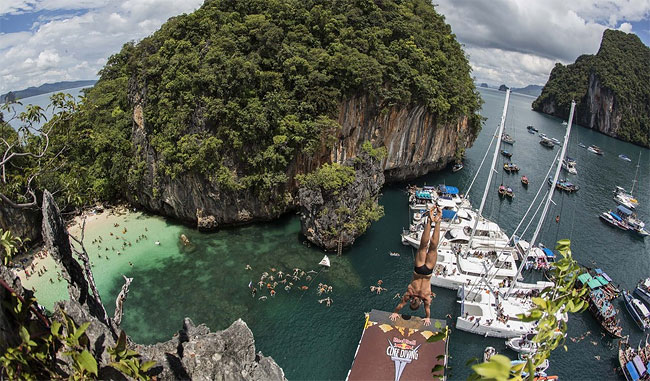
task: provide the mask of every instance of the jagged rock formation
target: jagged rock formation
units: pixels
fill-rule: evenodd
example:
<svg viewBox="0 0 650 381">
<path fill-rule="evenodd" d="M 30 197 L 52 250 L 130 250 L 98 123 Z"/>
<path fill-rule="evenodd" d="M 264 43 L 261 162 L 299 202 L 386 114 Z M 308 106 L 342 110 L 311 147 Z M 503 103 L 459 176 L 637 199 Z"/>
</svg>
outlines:
<svg viewBox="0 0 650 381">
<path fill-rule="evenodd" d="M 163 380 L 191 379 L 196 380 L 285 380 L 284 371 L 269 357 L 264 357 L 260 352 L 256 353 L 254 343 L 253 334 L 245 323 L 240 319 L 236 321 L 227 329 L 213 333 L 204 325 L 195 326 L 191 319 L 185 318 L 182 329 L 169 341 L 149 346 L 137 346 L 136 350 L 145 357 L 156 361 L 158 365 L 150 371 Z"/>
<path fill-rule="evenodd" d="M 644 45 L 636 35 L 613 30 L 605 30 L 600 48 L 596 55 L 585 55 L 578 57 L 575 63 L 567 66 L 558 63 L 553 69 L 541 95 L 533 103 L 534 110 L 565 119 L 568 118 L 571 100 L 576 100 L 576 122 L 610 136 L 650 148 L 650 48 Z"/>
<path fill-rule="evenodd" d="M 191 320 L 185 319 L 182 331 L 168 342 L 144 347 L 130 343 L 130 348 L 139 350 L 143 361 L 153 359 L 158 364 L 148 372 L 162 380 L 190 379 L 203 380 L 221 379 L 262 380 L 285 380 L 283 371 L 272 359 L 255 352 L 253 335 L 244 322 L 239 320 L 226 330 L 213 333 L 204 325 L 195 327 Z M 128 378 L 110 366 L 110 357 L 107 348 L 115 346 L 117 336 L 115 323 L 106 317 L 103 308 L 97 305 L 97 301 L 89 291 L 89 281 L 80 265 L 72 255 L 69 238 L 58 209 L 50 193 L 45 190 L 43 202 L 43 236 L 48 250 L 60 267 L 69 287 L 70 300 L 57 302 L 52 318 L 66 325 L 62 311 L 79 326 L 85 322 L 91 322 L 85 333 L 88 337 L 93 356 L 97 360 L 100 379 L 124 380 Z M 0 355 L 8 347 L 20 343 L 17 332 L 18 323 L 9 311 L 12 291 L 24 299 L 32 297 L 31 291 L 23 289 L 17 276 L 4 266 L 0 266 L 0 339 Z M 75 373 L 70 356 L 57 356 L 56 373 L 65 378 Z"/>
<path fill-rule="evenodd" d="M 381 188 L 385 182 L 380 159 L 374 157 L 364 149 L 356 158 L 348 160 L 342 165 L 325 166 L 313 173 L 302 177 L 298 194 L 299 210 L 302 234 L 311 242 L 327 250 L 336 250 L 339 244 L 343 247 L 352 245 L 357 237 L 365 232 L 371 221 L 375 221 L 383 215 L 383 209 L 377 203 Z"/>
</svg>

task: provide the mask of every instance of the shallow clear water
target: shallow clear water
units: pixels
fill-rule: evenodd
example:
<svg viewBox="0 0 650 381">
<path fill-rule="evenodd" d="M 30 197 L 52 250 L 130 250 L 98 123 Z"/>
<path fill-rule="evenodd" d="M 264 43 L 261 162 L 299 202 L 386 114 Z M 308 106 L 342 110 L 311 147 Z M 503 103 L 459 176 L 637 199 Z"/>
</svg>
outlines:
<svg viewBox="0 0 650 381">
<path fill-rule="evenodd" d="M 303 243 L 298 217 L 291 215 L 276 221 L 204 234 L 160 218 L 136 214 L 108 219 L 106 223 L 87 232 L 87 243 L 95 266 L 95 275 L 105 304 L 112 312 L 114 299 L 122 284 L 121 273 L 134 278 L 125 308 L 124 328 L 137 342 L 150 343 L 170 338 L 181 326 L 183 317 L 188 316 L 196 323 L 204 323 L 214 330 L 224 328 L 240 317 L 246 321 L 254 333 L 258 350 L 274 358 L 284 370 L 289 379 L 343 379 L 347 374 L 361 333 L 365 312 L 373 308 L 391 310 L 396 305 L 395 293 L 402 293 L 410 280 L 412 268 L 412 249 L 401 245 L 399 234 L 408 223 L 407 199 L 403 191 L 406 183 L 385 186 L 381 200 L 387 214 L 339 258 L 333 256 L 331 270 L 316 273 L 310 283 L 304 277 L 288 292 L 277 286 L 278 293 L 264 301 L 252 297 L 247 286 L 272 268 L 286 272 L 294 268 L 319 271 L 317 264 L 324 253 Z M 558 239 L 571 238 L 574 258 L 583 264 L 600 266 L 625 288 L 632 288 L 639 279 L 650 275 L 649 243 L 601 223 L 597 216 L 600 211 L 615 207 L 611 192 L 616 184 L 630 188 L 639 150 L 642 154 L 637 194 L 641 204 L 639 215 L 650 222 L 650 154 L 647 150 L 615 140 L 577 125 L 573 130 L 568 153 L 578 161 L 578 175 L 569 177 L 582 188 L 575 194 L 556 194 L 540 240 L 550 246 Z M 538 136 L 527 133 L 525 126 L 531 124 L 548 135 L 562 140 L 564 130 L 559 120 L 531 111 L 532 97 L 512 95 L 506 130 L 516 139 L 514 146 L 506 146 L 521 169 L 519 175 L 496 174 L 484 213 L 511 234 L 532 199 L 558 148 L 552 151 L 541 147 Z M 549 374 L 557 374 L 565 379 L 616 379 L 616 342 L 601 335 L 601 330 L 590 314 L 584 313 L 570 317 L 569 338 L 591 331 L 580 343 L 567 340 L 568 354 L 561 349 L 552 354 Z M 501 115 L 505 93 L 481 89 L 484 100 L 483 115 L 488 119 L 479 137 L 467 154 L 465 169 L 453 175 L 449 169 L 411 182 L 421 185 L 443 183 L 466 189 L 478 166 Z M 506 350 L 503 340 L 486 338 L 454 330 L 450 340 L 452 379 L 465 379 L 470 370 L 464 364 L 469 358 L 481 356 L 484 348 L 490 345 L 514 358 L 514 353 Z M 449 313 L 456 317 L 460 309 L 453 291 L 436 289 L 437 296 L 432 307 L 432 317 L 443 318 Z M 621 300 L 616 300 L 625 334 L 630 334 L 632 343 L 644 337 L 627 314 Z M 49 287 L 49 280 L 34 278 L 40 284 L 38 296 L 48 305 L 55 296 L 64 293 L 64 286 Z M 119 236 L 126 225 L 129 246 L 118 256 L 107 244 L 110 231 Z M 333 287 L 331 308 L 318 303 L 317 283 L 325 283 Z M 484 171 L 469 195 L 473 205 L 478 206 L 487 175 Z M 499 200 L 496 189 L 500 183 L 511 185 L 517 194 L 513 201 Z M 598 145 L 605 150 L 605 156 L 596 156 L 577 146 L 579 142 Z M 388 290 L 379 296 L 368 289 L 380 279 Z M 177 238 L 184 232 L 193 243 L 186 248 Z M 522 187 L 518 177 L 524 174 L 531 180 L 527 190 Z M 99 235 L 105 239 L 99 248 L 89 243 Z M 634 160 L 631 164 L 616 157 L 623 152 Z M 389 257 L 389 251 L 400 251 L 401 257 Z M 147 234 L 148 238 L 135 242 L 139 234 Z M 562 216 L 559 225 L 553 220 L 556 215 Z M 244 269 L 249 263 L 253 270 Z"/>
</svg>

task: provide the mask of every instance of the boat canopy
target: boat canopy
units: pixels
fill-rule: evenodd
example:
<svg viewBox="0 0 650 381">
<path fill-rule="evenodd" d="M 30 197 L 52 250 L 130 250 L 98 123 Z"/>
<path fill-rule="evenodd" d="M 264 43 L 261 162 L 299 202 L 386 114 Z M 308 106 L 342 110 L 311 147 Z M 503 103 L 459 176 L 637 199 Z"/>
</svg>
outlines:
<svg viewBox="0 0 650 381">
<path fill-rule="evenodd" d="M 428 191 L 416 191 L 416 197 L 422 199 L 426 199 L 431 200 L 432 198 L 432 194 Z"/>
<path fill-rule="evenodd" d="M 597 279 L 593 278 L 587 282 L 588 286 L 592 289 L 596 289 L 602 286 L 602 285 Z"/>
<path fill-rule="evenodd" d="M 639 299 L 633 298 L 632 301 L 635 307 L 642 316 L 646 318 L 650 317 L 650 312 L 647 308 Z"/>
<path fill-rule="evenodd" d="M 612 280 L 607 274 L 603 272 L 601 275 L 603 275 L 601 276 L 607 280 L 607 281 L 612 282 Z"/>
<path fill-rule="evenodd" d="M 618 221 L 622 221 L 622 218 L 618 215 L 616 213 L 610 212 L 610 215 Z"/>
<path fill-rule="evenodd" d="M 600 275 L 594 278 L 595 279 L 596 279 L 600 284 L 604 286 L 610 283 L 602 276 Z"/>
<path fill-rule="evenodd" d="M 459 193 L 459 189 L 457 187 L 451 186 L 447 186 L 443 184 L 442 184 L 438 186 L 439 191 L 442 193 L 446 193 L 452 195 L 458 194 Z"/>
<path fill-rule="evenodd" d="M 598 268 L 597 268 L 593 271 L 595 271 L 595 273 L 599 275 L 603 273 L 602 269 Z"/>
<path fill-rule="evenodd" d="M 632 380 L 632 381 L 636 381 L 640 378 L 635 368 L 633 363 L 631 361 L 626 364 L 626 368 Z"/>
<path fill-rule="evenodd" d="M 547 248 L 542 248 L 543 252 L 545 253 L 548 258 L 554 258 L 555 256 L 555 254 L 551 250 Z"/>
<path fill-rule="evenodd" d="M 586 273 L 584 273 L 578 276 L 578 280 L 583 284 L 587 284 L 592 278 L 590 274 Z"/>
<path fill-rule="evenodd" d="M 638 371 L 639 374 L 641 374 L 645 373 L 646 369 L 639 355 L 638 355 L 634 357 L 633 362 Z"/>
<path fill-rule="evenodd" d="M 616 210 L 622 214 L 630 216 L 633 212 L 627 208 L 621 205 L 619 205 Z"/>
<path fill-rule="evenodd" d="M 457 214 L 456 211 L 445 209 L 443 210 L 442 211 L 442 218 L 445 219 L 450 219 L 448 220 L 455 218 L 456 214 Z"/>
</svg>

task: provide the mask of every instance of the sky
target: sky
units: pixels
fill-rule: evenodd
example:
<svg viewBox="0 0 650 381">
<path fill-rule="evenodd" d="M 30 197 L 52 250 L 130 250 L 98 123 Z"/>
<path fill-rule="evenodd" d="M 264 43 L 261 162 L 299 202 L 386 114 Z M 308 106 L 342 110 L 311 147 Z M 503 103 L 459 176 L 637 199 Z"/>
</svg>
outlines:
<svg viewBox="0 0 650 381">
<path fill-rule="evenodd" d="M 530 84 L 544 84 L 555 62 L 572 63 L 580 54 L 594 54 L 598 49 L 603 32 L 607 27 L 637 34 L 646 45 L 650 45 L 650 0 L 435 0 L 436 9 L 445 16 L 469 58 L 476 81 L 520 87 Z M 195 10 L 201 5 L 202 0 L 0 0 L 0 93 L 63 80 L 95 79 L 109 56 L 119 51 L 125 42 L 139 40 L 155 31 L 170 17 Z"/>
</svg>

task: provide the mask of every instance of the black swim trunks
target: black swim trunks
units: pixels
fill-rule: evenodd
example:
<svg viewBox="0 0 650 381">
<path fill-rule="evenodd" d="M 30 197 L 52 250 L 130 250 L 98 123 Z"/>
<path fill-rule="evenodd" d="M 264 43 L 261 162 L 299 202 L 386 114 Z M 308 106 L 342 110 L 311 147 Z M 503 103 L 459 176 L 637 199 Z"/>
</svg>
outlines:
<svg viewBox="0 0 650 381">
<path fill-rule="evenodd" d="M 414 267 L 414 271 L 416 274 L 423 275 L 431 275 L 433 271 L 433 269 L 429 269 L 424 263 L 423 265 L 418 267 Z"/>
</svg>

